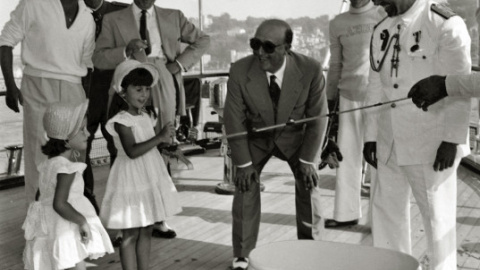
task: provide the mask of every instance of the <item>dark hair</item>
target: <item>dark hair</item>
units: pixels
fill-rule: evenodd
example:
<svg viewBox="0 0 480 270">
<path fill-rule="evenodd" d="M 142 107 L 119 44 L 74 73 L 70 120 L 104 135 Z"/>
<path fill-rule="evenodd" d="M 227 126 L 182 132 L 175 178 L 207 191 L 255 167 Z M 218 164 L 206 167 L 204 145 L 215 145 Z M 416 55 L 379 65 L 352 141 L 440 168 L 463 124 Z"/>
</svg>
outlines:
<svg viewBox="0 0 480 270">
<path fill-rule="evenodd" d="M 126 90 L 129 85 L 142 86 L 150 86 L 153 82 L 153 77 L 152 75 L 147 69 L 143 68 L 136 68 L 128 73 L 123 79 L 121 83 L 121 87 Z"/>
<path fill-rule="evenodd" d="M 69 149 L 67 146 L 67 140 L 63 140 L 51 138 L 49 138 L 49 139 L 46 143 L 46 144 L 41 147 L 42 153 L 48 156 L 49 158 L 57 156 Z"/>
</svg>

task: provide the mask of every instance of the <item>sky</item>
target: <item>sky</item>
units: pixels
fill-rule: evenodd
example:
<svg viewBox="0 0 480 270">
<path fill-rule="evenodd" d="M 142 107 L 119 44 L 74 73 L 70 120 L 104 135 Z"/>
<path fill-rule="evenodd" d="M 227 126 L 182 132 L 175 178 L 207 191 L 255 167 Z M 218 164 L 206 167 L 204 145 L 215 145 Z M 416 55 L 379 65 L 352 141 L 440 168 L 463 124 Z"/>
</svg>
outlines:
<svg viewBox="0 0 480 270">
<path fill-rule="evenodd" d="M 276 17 L 284 19 L 301 17 L 305 16 L 310 17 L 317 17 L 321 15 L 327 14 L 331 17 L 339 13 L 343 0 L 251 0 L 202 0 L 204 14 L 217 16 L 222 14 L 228 12 L 232 18 L 243 20 L 248 16 L 257 17 Z M 157 0 L 155 4 L 162 7 L 181 9 L 187 17 L 198 16 L 198 0 Z M 0 28 L 3 28 L 4 24 L 9 20 L 11 10 L 12 12 L 20 0 L 0 0 Z M 115 0 L 119 2 L 130 3 L 133 0 Z M 19 45 L 13 51 L 19 53 Z"/>
</svg>

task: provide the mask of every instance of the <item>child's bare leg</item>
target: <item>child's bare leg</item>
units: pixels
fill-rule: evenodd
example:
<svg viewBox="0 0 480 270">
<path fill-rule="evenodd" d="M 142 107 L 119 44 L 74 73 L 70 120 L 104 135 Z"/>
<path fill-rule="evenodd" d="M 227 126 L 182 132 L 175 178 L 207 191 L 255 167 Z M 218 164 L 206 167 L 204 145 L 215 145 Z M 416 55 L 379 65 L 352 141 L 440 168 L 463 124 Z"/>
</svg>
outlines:
<svg viewBox="0 0 480 270">
<path fill-rule="evenodd" d="M 136 269 L 136 247 L 139 236 L 140 228 L 134 228 L 130 229 L 126 229 L 122 230 L 123 234 L 123 238 L 122 242 L 120 246 L 120 257 L 123 270 L 132 270 Z"/>
<path fill-rule="evenodd" d="M 65 270 L 86 270 L 86 265 L 84 261 L 82 261 L 78 263 L 74 266 L 76 267 L 69 268 Z"/>
<path fill-rule="evenodd" d="M 145 270 L 149 269 L 149 264 L 151 245 L 151 241 L 153 226 L 146 226 L 148 227 L 144 227 L 140 228 L 140 230 L 137 244 L 136 248 L 137 256 L 137 262 L 138 270 Z"/>
</svg>

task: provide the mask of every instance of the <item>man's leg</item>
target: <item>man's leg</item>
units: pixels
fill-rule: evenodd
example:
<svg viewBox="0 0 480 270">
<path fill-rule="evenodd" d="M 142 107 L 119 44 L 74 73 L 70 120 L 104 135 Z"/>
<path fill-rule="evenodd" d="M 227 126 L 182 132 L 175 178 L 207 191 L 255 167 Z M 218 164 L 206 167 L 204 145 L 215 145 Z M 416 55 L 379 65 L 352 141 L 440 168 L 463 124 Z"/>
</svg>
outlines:
<svg viewBox="0 0 480 270">
<path fill-rule="evenodd" d="M 377 169 L 378 176 L 373 187 L 371 198 L 372 198 L 372 229 L 373 243 L 375 247 L 385 248 L 411 254 L 411 241 L 410 237 L 411 233 L 410 222 L 410 187 L 406 177 L 403 173 L 401 168 L 397 165 L 394 150 L 386 165 L 379 161 L 377 164 Z"/>
<path fill-rule="evenodd" d="M 320 194 L 320 189 L 318 185 L 311 190 L 307 190 L 304 181 L 296 178 L 296 170 L 300 161 L 298 155 L 294 155 L 288 162 L 291 169 L 294 174 L 295 180 L 295 199 L 296 215 L 297 235 L 298 239 L 308 239 L 321 240 L 324 229 L 324 220 L 320 203 L 321 199 Z M 280 154 L 279 158 L 282 158 Z"/>
<path fill-rule="evenodd" d="M 235 190 L 232 208 L 232 231 L 233 253 L 234 257 L 241 257 L 245 258 L 248 257 L 250 252 L 255 248 L 259 231 L 261 210 L 260 183 L 252 183 L 249 191 L 241 193 L 237 190 Z M 262 160 L 259 164 L 254 164 L 254 166 L 260 176 L 264 166 L 272 155 L 269 155 Z"/>
<path fill-rule="evenodd" d="M 45 143 L 43 123 L 43 116 L 48 105 L 54 102 L 80 102 L 86 99 L 82 85 L 59 80 L 36 77 L 24 74 L 22 81 L 21 91 L 24 98 L 24 135 L 25 165 L 25 179 L 26 201 L 28 203 L 34 200 L 38 184 L 39 173 L 37 169 L 38 165 L 47 158 L 41 151 L 41 146 Z M 78 160 L 83 162 L 85 158 L 84 151 Z"/>
<path fill-rule="evenodd" d="M 328 228 L 330 223 L 332 223 L 330 227 L 337 227 L 334 225 L 341 225 L 337 222 L 356 222 L 362 217 L 361 204 L 361 196 L 360 196 L 362 176 L 362 163 L 363 157 L 362 153 L 364 128 L 362 114 L 361 110 L 353 112 L 339 115 L 338 141 L 338 145 L 343 156 L 343 160 L 337 170 L 335 196 L 334 221 L 329 220 L 325 223 Z M 363 102 L 351 101 L 340 96 L 340 111 L 353 109 L 362 106 Z"/>
<path fill-rule="evenodd" d="M 433 169 L 433 164 L 429 164 L 414 166 L 407 166 L 412 168 L 409 172 L 409 178 L 413 193 L 422 215 L 428 247 L 429 270 L 443 270 L 456 269 L 456 221 L 457 169 L 461 158 L 457 158 L 454 165 L 450 168 L 442 171 L 435 172 Z"/>
</svg>

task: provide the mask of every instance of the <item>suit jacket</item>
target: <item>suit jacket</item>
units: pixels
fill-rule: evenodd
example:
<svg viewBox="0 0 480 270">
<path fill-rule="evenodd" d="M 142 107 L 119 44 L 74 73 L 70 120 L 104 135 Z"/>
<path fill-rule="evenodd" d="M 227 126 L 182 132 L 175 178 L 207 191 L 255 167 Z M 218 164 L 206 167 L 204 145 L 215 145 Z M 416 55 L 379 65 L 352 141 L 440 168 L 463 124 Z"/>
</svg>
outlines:
<svg viewBox="0 0 480 270">
<path fill-rule="evenodd" d="M 210 37 L 201 31 L 185 18 L 184 14 L 181 11 L 172 9 L 166 9 L 154 6 L 161 38 L 163 51 L 169 63 L 170 62 L 179 61 L 184 68 L 188 69 L 196 63 L 209 47 L 210 41 Z M 127 45 L 132 39 L 140 39 L 139 29 L 133 15 L 132 6 L 121 10 L 104 15 L 102 30 L 96 42 L 96 47 L 93 56 L 93 62 L 95 67 L 101 69 L 115 69 L 118 64 L 124 60 L 124 52 Z M 179 106 L 178 110 L 181 114 L 185 114 L 185 96 L 181 72 L 174 74 L 180 87 Z M 143 62 L 147 61 L 147 57 L 144 51 L 133 53 L 132 57 L 137 60 Z M 185 43 L 189 44 L 182 53 L 181 49 L 181 43 Z"/>
<path fill-rule="evenodd" d="M 470 38 L 465 23 L 458 15 L 447 19 L 433 12 L 430 7 L 435 2 L 424 0 L 417 0 L 411 8 L 399 17 L 387 18 L 377 26 L 372 35 L 371 50 L 372 63 L 377 66 L 385 56 L 385 63 L 379 72 L 370 71 L 367 104 L 373 104 L 407 97 L 408 92 L 415 83 L 424 78 L 434 75 L 459 74 L 469 74 L 471 69 L 470 52 Z M 470 111 L 470 98 L 456 97 L 448 97 L 429 107 L 427 112 L 418 109 L 411 101 L 407 100 L 386 106 L 382 106 L 375 110 L 366 110 L 367 115 L 365 141 L 377 142 L 377 155 L 378 161 L 387 164 L 394 146 L 398 166 L 416 165 L 434 163 L 437 151 L 442 141 L 458 144 L 457 156 L 464 156 L 469 153 L 469 149 L 466 145 L 468 136 L 468 127 Z M 391 60 L 394 49 L 393 42 L 390 49 L 381 50 L 381 32 L 388 31 L 391 35 L 398 32 L 399 21 L 405 21 L 410 22 L 401 28 L 399 44 L 401 49 L 398 55 L 399 62 L 398 75 L 391 68 Z M 413 34 L 421 31 L 421 37 L 418 42 Z M 420 48 L 416 50 L 410 50 L 416 43 Z"/>
<path fill-rule="evenodd" d="M 266 73 L 261 68 L 257 57 L 252 55 L 238 61 L 232 65 L 228 82 L 228 88 L 224 111 L 224 121 L 227 135 L 248 130 L 250 128 L 259 128 L 276 124 L 273 106 L 269 93 Z M 271 153 L 275 146 L 288 158 L 299 152 L 299 159 L 310 162 L 316 162 L 319 156 L 319 151 L 325 135 L 328 120 L 326 117 L 302 124 L 288 126 L 269 132 L 247 136 L 232 138 L 228 140 L 232 153 L 232 157 L 234 165 L 241 165 L 250 162 L 257 163 Z M 286 67 L 281 89 L 281 93 L 278 105 L 277 119 L 276 123 L 285 123 L 290 119 L 297 120 L 328 113 L 326 97 L 324 89 L 325 84 L 321 64 L 310 58 L 300 54 L 289 52 L 286 57 Z"/>
</svg>

